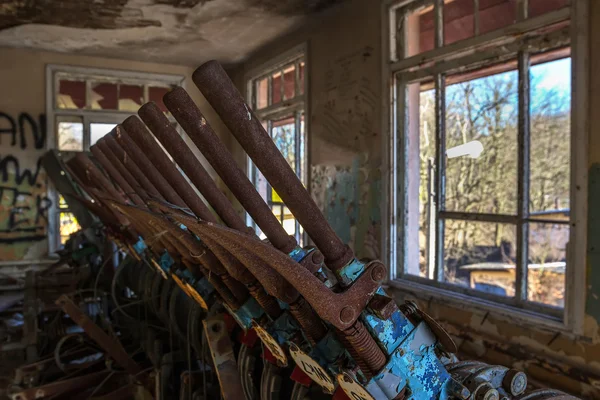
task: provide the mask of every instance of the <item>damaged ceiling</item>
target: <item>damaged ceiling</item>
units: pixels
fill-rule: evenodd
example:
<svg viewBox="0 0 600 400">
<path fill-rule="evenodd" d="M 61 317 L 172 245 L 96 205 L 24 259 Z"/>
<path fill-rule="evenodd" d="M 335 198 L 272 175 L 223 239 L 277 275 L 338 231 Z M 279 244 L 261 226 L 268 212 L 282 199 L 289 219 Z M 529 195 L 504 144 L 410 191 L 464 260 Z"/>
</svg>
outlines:
<svg viewBox="0 0 600 400">
<path fill-rule="evenodd" d="M 17 47 L 157 62 L 189 65 L 193 66 L 210 59 L 216 59 L 226 64 L 237 63 L 269 41 L 295 28 L 311 15 L 343 0 L 5 0 L 0 3 L 0 46 Z"/>
</svg>

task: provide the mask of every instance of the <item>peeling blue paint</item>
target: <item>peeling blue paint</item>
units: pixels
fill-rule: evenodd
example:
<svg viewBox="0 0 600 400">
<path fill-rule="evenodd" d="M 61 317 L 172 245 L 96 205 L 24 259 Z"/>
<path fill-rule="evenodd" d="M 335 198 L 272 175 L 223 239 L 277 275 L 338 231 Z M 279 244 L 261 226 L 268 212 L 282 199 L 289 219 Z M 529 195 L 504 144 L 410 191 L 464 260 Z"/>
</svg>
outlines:
<svg viewBox="0 0 600 400">
<path fill-rule="evenodd" d="M 142 254 L 147 248 L 147 247 L 144 241 L 140 236 L 139 239 L 133 246 L 134 250 L 138 253 L 136 254 Z"/>
<path fill-rule="evenodd" d="M 349 285 L 357 279 L 365 270 L 365 264 L 355 258 L 349 263 L 341 269 L 337 271 L 338 278 L 343 285 Z"/>
</svg>

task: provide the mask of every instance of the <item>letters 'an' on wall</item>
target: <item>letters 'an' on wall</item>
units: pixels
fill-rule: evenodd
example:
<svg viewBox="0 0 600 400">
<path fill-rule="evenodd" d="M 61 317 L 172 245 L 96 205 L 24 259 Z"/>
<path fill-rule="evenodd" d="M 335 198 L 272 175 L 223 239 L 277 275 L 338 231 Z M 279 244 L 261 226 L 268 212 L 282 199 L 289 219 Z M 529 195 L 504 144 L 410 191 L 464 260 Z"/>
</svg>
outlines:
<svg viewBox="0 0 600 400">
<path fill-rule="evenodd" d="M 0 261 L 42 258 L 47 252 L 48 211 L 52 203 L 47 195 L 47 183 L 46 174 L 41 165 L 41 157 L 44 153 L 46 137 L 45 115 L 36 118 L 26 113 L 11 115 L 0 111 Z"/>
</svg>

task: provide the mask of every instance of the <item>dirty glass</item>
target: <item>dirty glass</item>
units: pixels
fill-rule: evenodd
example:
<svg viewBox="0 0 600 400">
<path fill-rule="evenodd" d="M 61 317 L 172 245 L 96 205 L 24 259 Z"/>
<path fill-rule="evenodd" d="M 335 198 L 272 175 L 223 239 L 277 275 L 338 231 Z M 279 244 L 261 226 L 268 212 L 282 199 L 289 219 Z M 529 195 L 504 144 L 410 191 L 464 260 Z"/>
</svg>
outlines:
<svg viewBox="0 0 600 400">
<path fill-rule="evenodd" d="M 446 220 L 444 234 L 444 282 L 492 294 L 512 297 L 515 293 L 516 271 L 516 229 L 514 225 L 483 222 L 451 220 Z"/>
<path fill-rule="evenodd" d="M 83 151 L 83 117 L 61 116 L 56 116 L 57 132 L 58 150 L 65 151 Z"/>
<path fill-rule="evenodd" d="M 529 208 L 532 213 L 540 214 L 539 217 L 568 220 L 568 211 L 570 207 L 570 186 L 571 132 L 570 125 L 571 103 L 571 58 L 567 58 L 536 65 L 531 68 L 531 114 L 530 181 Z"/>
<path fill-rule="evenodd" d="M 291 65 L 284 68 L 284 99 L 291 99 L 295 97 L 295 93 L 296 75 L 295 65 Z"/>
<path fill-rule="evenodd" d="M 107 134 L 117 125 L 113 123 L 90 123 L 90 146 L 94 145 L 100 139 Z"/>
<path fill-rule="evenodd" d="M 446 198 L 445 209 L 449 211 L 476 213 L 505 214 L 516 214 L 517 195 L 518 99 L 517 89 L 519 76 L 515 70 L 502 73 L 468 80 L 446 86 Z"/>
<path fill-rule="evenodd" d="M 305 76 L 305 63 L 303 62 L 301 62 L 299 66 L 299 94 L 304 94 Z"/>
<path fill-rule="evenodd" d="M 529 0 L 529 18 L 534 17 L 550 12 L 558 10 L 564 7 L 566 7 L 570 4 L 570 0 Z"/>
<path fill-rule="evenodd" d="M 528 256 L 529 260 L 528 269 L 528 300 L 558 307 L 564 307 L 566 259 L 570 228 L 568 224 L 529 223 Z"/>
<path fill-rule="evenodd" d="M 268 107 L 268 78 L 264 78 L 256 82 L 256 109 L 262 109 Z"/>
<path fill-rule="evenodd" d="M 282 76 L 281 72 L 277 72 L 272 75 L 271 88 L 271 101 L 270 105 L 277 104 L 282 101 Z"/>
<path fill-rule="evenodd" d="M 412 94 L 413 89 L 418 90 L 419 133 L 418 150 L 419 157 L 418 218 L 418 227 L 419 269 L 409 268 L 408 273 L 414 275 L 434 279 L 434 263 L 435 233 L 429 230 L 435 228 L 435 198 L 435 158 L 436 150 L 435 107 L 435 90 L 420 90 L 420 85 L 416 84 L 416 87 L 412 87 L 408 92 Z M 408 216 L 409 220 L 409 226 L 415 227 L 417 223 L 416 219 L 417 209 L 411 206 L 412 213 Z M 415 193 L 409 198 L 409 202 L 416 200 Z M 415 244 L 415 238 L 412 239 L 411 244 Z M 414 228 L 410 228 L 411 234 Z"/>
</svg>

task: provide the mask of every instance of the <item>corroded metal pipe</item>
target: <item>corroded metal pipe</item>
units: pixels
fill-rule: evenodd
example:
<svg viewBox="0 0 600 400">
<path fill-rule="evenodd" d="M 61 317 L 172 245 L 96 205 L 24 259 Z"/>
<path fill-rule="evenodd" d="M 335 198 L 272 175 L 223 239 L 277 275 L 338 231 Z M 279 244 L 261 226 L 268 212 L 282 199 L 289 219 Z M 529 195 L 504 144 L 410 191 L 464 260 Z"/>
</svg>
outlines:
<svg viewBox="0 0 600 400">
<path fill-rule="evenodd" d="M 127 134 L 124 128 L 119 124 L 111 134 L 114 138 L 122 147 L 127 154 L 137 165 L 141 171 L 143 171 L 152 184 L 166 200 L 175 205 L 184 208 L 186 207 L 185 203 L 177 193 L 173 189 L 167 180 L 162 176 L 154 165 L 146 156 L 142 150 L 137 145 Z"/>
<path fill-rule="evenodd" d="M 112 133 L 102 138 L 99 142 L 106 145 L 125 168 L 129 170 L 131 174 L 149 196 L 159 200 L 165 200 L 164 198 L 146 176 L 139 167 L 125 151 L 112 135 Z"/>
<path fill-rule="evenodd" d="M 244 222 L 235 210 L 228 199 L 219 189 L 211 177 L 191 150 L 160 109 L 152 102 L 143 105 L 138 112 L 140 117 L 151 131 L 177 163 L 227 226 L 237 230 L 247 232 L 248 228 Z"/>
<path fill-rule="evenodd" d="M 128 198 L 135 204 L 139 206 L 144 206 L 144 202 L 137 194 L 131 186 L 117 169 L 114 164 L 110 162 L 108 158 L 100 148 L 96 146 L 92 146 L 91 151 L 97 161 L 101 164 L 103 168 L 113 180 L 121 189 Z"/>
<path fill-rule="evenodd" d="M 163 99 L 165 104 L 205 157 L 245 209 L 265 234 L 273 246 L 285 253 L 291 252 L 296 246 L 296 240 L 288 235 L 248 178 L 236 163 L 225 146 L 207 122 L 196 105 L 183 88 L 178 87 L 165 95 Z"/>
<path fill-rule="evenodd" d="M 116 169 L 123 178 L 135 192 L 140 199 L 145 203 L 149 198 L 147 193 L 127 168 L 123 164 L 110 148 L 105 141 L 101 139 L 102 140 L 97 141 L 96 145 L 91 147 L 92 149 L 96 147 L 99 148 L 106 158 Z"/>
<path fill-rule="evenodd" d="M 142 149 L 150 160 L 158 169 L 160 173 L 171 185 L 195 215 L 206 221 L 216 222 L 216 219 L 191 186 L 182 175 L 164 152 L 139 118 L 135 116 L 131 116 L 123 122 L 126 131 L 137 145 Z"/>
<path fill-rule="evenodd" d="M 250 157 L 282 199 L 325 257 L 326 265 L 337 271 L 353 259 L 354 255 L 351 249 L 341 241 L 327 221 L 318 207 L 280 152 L 260 122 L 247 105 L 239 92 L 218 62 L 212 60 L 202 65 L 194 72 L 193 77 L 194 82 Z M 197 120 L 196 125 L 201 121 Z"/>
</svg>

